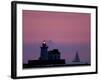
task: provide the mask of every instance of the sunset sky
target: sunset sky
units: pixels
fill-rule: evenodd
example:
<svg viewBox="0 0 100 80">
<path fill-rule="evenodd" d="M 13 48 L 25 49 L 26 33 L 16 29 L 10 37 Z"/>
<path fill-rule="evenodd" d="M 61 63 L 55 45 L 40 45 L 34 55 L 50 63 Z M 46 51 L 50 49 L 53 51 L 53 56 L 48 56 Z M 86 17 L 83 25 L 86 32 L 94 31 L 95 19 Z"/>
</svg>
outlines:
<svg viewBox="0 0 100 80">
<path fill-rule="evenodd" d="M 23 61 L 25 64 L 28 60 L 37 59 L 38 59 L 40 55 L 40 47 L 43 40 L 46 40 L 47 44 L 49 47 L 49 49 L 52 49 L 56 48 L 60 50 L 61 54 L 61 58 L 66 60 L 66 63 L 68 60 L 68 62 L 72 61 L 75 55 L 75 53 L 77 50 L 82 61 L 84 61 L 90 63 L 90 33 L 91 35 L 90 28 L 91 24 L 90 20 L 91 16 L 89 13 L 80 13 L 62 12 L 57 12 L 41 11 L 27 10 L 23 10 L 23 44 Z"/>
</svg>

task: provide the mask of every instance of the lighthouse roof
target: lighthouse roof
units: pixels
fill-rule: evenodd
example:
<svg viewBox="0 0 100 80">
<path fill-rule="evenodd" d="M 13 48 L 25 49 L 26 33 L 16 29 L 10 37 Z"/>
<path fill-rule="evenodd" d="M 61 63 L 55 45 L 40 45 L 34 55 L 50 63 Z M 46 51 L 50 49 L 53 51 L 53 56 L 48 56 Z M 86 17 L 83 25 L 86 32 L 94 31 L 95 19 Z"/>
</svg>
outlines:
<svg viewBox="0 0 100 80">
<path fill-rule="evenodd" d="M 41 43 L 46 44 L 46 41 L 45 40 Z"/>
<path fill-rule="evenodd" d="M 45 40 L 42 42 L 41 48 L 42 47 L 48 47 Z"/>
</svg>

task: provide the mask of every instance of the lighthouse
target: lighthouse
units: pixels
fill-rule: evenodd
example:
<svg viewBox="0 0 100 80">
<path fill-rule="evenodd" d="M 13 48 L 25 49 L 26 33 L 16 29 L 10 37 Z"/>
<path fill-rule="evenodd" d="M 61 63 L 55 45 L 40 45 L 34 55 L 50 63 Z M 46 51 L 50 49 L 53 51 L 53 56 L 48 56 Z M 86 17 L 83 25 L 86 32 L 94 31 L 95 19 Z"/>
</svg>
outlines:
<svg viewBox="0 0 100 80">
<path fill-rule="evenodd" d="M 42 46 L 40 47 L 41 49 L 40 56 L 40 60 L 48 60 L 48 47 L 45 40 L 42 42 Z"/>
</svg>

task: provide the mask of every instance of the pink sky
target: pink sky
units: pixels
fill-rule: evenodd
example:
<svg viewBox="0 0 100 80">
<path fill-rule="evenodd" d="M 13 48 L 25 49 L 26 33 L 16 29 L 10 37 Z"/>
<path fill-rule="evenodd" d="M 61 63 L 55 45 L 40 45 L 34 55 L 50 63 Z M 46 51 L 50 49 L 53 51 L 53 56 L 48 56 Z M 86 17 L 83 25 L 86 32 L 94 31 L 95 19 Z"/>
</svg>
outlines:
<svg viewBox="0 0 100 80">
<path fill-rule="evenodd" d="M 44 40 L 51 40 L 55 42 L 58 42 L 73 43 L 71 42 L 76 43 L 83 43 L 90 42 L 90 19 L 91 15 L 87 13 L 79 13 L 63 12 L 55 12 L 39 11 L 23 10 L 23 31 L 24 35 L 23 39 L 25 43 L 29 43 L 40 42 Z"/>
</svg>

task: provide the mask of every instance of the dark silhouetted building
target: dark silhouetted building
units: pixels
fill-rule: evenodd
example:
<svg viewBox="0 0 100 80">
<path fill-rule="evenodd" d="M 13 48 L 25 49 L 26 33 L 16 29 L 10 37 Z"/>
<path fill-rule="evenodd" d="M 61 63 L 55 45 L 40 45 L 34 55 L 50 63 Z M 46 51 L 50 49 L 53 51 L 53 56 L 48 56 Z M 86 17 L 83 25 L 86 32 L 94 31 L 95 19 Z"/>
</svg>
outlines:
<svg viewBox="0 0 100 80">
<path fill-rule="evenodd" d="M 48 60 L 60 60 L 60 51 L 59 53 L 58 49 L 54 49 L 50 51 L 48 51 Z"/>
<path fill-rule="evenodd" d="M 46 44 L 45 40 L 44 40 L 41 47 L 40 47 L 41 49 L 40 58 L 38 59 L 43 60 L 48 60 L 48 46 Z"/>
<path fill-rule="evenodd" d="M 41 45 L 40 49 L 41 47 L 39 60 L 28 60 L 28 64 L 24 64 L 23 67 L 23 68 L 27 68 L 40 67 L 51 66 L 55 66 L 58 65 L 56 66 L 60 65 L 58 66 L 63 65 L 65 64 L 65 60 L 64 59 L 60 59 L 60 53 L 58 49 L 55 49 L 48 51 L 48 47 L 45 41 L 45 39 L 42 43 L 42 47 Z"/>
<path fill-rule="evenodd" d="M 40 46 L 41 50 L 40 56 L 39 60 L 60 60 L 60 51 L 59 53 L 58 49 L 55 49 L 48 51 L 48 47 L 45 41 L 45 39 L 42 43 L 42 44 L 41 48 Z"/>
</svg>

